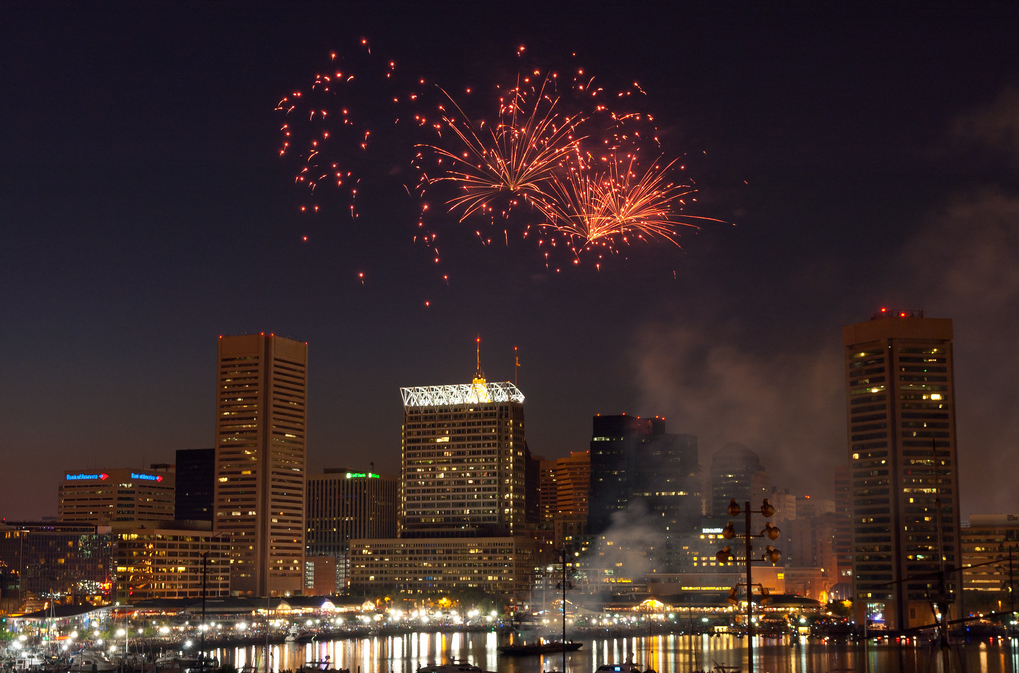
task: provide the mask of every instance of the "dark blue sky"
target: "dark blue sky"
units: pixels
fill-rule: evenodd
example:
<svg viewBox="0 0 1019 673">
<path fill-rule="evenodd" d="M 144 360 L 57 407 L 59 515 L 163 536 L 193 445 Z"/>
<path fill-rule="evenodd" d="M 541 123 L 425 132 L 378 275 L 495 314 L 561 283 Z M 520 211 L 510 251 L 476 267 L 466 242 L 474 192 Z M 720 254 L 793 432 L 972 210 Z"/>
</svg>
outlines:
<svg viewBox="0 0 1019 673">
<path fill-rule="evenodd" d="M 751 7 L 733 3 L 649 3 L 624 11 L 591 3 L 168 3 L 6 2 L 0 8 L 3 101 L 0 131 L 0 450 L 0 517 L 23 518 L 54 514 L 60 470 L 172 462 L 174 449 L 212 446 L 216 336 L 273 331 L 310 342 L 309 464 L 395 470 L 399 464 L 400 386 L 465 382 L 474 372 L 474 337 L 480 333 L 488 378 L 513 379 L 513 346 L 519 347 L 531 450 L 552 457 L 587 448 L 593 413 L 664 414 L 670 431 L 698 434 L 703 464 L 726 441 L 741 441 L 757 451 L 779 482 L 799 492 L 828 493 L 830 468 L 846 456 L 840 329 L 887 305 L 955 319 L 963 511 L 1018 512 L 1011 470 L 988 470 L 990 456 L 1011 467 L 1019 460 L 1019 431 L 1011 391 L 1016 364 L 1019 240 L 1019 11 L 1010 4 L 852 4 Z M 681 244 L 636 246 L 599 273 L 588 264 L 559 275 L 547 273 L 535 249 L 521 243 L 484 246 L 450 218 L 442 269 L 412 240 L 415 214 L 394 180 L 365 185 L 357 222 L 335 209 L 315 217 L 299 214 L 292 164 L 278 158 L 281 95 L 308 86 L 331 52 L 350 50 L 363 35 L 378 53 L 451 88 L 505 79 L 517 69 L 516 46 L 552 65 L 571 54 L 604 82 L 640 81 L 669 151 L 683 157 L 700 190 L 699 212 L 737 225 L 708 224 Z"/>
</svg>

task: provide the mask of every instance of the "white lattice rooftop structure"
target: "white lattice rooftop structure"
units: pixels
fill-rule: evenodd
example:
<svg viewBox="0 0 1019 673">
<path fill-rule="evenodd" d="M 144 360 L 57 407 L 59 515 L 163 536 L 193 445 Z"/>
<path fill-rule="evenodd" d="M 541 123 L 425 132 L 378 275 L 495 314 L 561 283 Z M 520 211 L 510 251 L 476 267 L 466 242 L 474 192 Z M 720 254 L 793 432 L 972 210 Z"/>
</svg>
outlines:
<svg viewBox="0 0 1019 673">
<path fill-rule="evenodd" d="M 486 382 L 484 383 L 405 387 L 400 389 L 405 407 L 430 407 L 507 402 L 524 403 L 524 397 L 521 391 L 511 382 Z"/>
</svg>

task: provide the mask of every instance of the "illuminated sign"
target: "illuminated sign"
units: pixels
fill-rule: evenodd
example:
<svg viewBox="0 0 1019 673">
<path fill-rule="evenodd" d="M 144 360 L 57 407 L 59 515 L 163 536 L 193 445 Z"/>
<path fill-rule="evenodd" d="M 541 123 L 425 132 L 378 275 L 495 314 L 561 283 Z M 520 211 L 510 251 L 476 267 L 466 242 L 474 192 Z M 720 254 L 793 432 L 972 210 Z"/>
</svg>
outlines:
<svg viewBox="0 0 1019 673">
<path fill-rule="evenodd" d="M 702 531 L 703 534 L 721 534 L 724 530 L 721 528 L 703 528 Z"/>
<path fill-rule="evenodd" d="M 129 476 L 133 479 L 137 479 L 146 481 L 150 481 L 161 482 L 163 478 L 162 475 L 151 475 L 140 473 L 136 473 L 132 472 Z"/>
<path fill-rule="evenodd" d="M 65 479 L 69 481 L 88 480 L 104 480 L 110 476 L 104 473 L 96 474 L 91 474 L 79 473 L 77 474 L 66 474 Z"/>
<path fill-rule="evenodd" d="M 380 478 L 380 475 L 372 473 L 351 473 L 346 473 L 346 478 Z"/>
</svg>

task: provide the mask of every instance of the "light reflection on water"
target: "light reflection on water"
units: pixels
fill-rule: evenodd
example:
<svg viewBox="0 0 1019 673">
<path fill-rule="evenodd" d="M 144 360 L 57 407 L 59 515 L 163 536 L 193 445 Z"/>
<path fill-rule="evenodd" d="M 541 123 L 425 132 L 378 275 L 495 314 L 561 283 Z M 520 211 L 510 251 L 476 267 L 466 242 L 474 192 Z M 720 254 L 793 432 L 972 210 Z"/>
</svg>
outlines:
<svg viewBox="0 0 1019 673">
<path fill-rule="evenodd" d="M 525 657 L 500 656 L 497 647 L 503 643 L 496 632 L 448 632 L 444 633 L 420 633 L 318 642 L 304 645 L 286 644 L 269 646 L 269 668 L 273 671 L 293 671 L 308 662 L 329 660 L 333 668 L 347 668 L 353 673 L 414 673 L 422 665 L 465 659 L 485 670 L 500 673 L 538 673 L 563 670 L 562 654 Z M 944 658 L 935 645 L 924 643 L 900 647 L 894 645 L 812 640 L 792 644 L 789 640 L 759 639 L 755 640 L 755 672 L 760 673 L 977 673 L 1019 673 L 1019 643 L 983 641 L 956 647 Z M 565 673 L 591 673 L 602 663 L 620 663 L 632 660 L 643 668 L 650 667 L 659 673 L 687 673 L 710 670 L 715 664 L 746 667 L 745 640 L 733 636 L 667 635 L 584 639 L 582 650 L 567 653 Z M 226 664 L 266 671 L 265 647 L 250 646 L 218 650 L 213 654 Z"/>
</svg>

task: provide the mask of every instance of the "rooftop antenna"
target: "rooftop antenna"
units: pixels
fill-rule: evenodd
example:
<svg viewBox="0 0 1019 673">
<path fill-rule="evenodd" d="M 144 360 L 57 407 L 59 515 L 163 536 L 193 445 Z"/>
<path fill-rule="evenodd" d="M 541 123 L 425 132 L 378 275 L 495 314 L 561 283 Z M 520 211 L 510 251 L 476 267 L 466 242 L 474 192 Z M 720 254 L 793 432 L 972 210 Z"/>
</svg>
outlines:
<svg viewBox="0 0 1019 673">
<path fill-rule="evenodd" d="M 476 339 L 477 349 L 477 368 L 473 384 L 485 384 L 486 380 L 483 372 L 481 368 L 480 357 L 480 344 L 481 340 L 479 334 Z"/>
<path fill-rule="evenodd" d="M 514 356 L 515 360 L 514 371 L 514 386 L 517 386 L 518 382 L 518 372 L 520 365 L 518 353 L 518 347 L 514 345 Z"/>
</svg>

